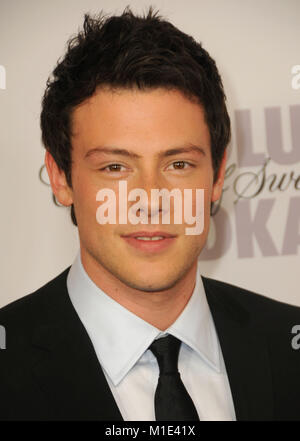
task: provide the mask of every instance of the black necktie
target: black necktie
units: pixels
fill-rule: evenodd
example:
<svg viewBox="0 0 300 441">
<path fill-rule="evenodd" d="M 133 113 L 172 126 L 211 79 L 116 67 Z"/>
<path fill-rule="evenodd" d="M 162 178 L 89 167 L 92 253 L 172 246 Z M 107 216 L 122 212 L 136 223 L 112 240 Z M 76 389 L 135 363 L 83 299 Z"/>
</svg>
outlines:
<svg viewBox="0 0 300 441">
<path fill-rule="evenodd" d="M 178 358 L 181 341 L 171 335 L 156 340 L 151 344 L 149 348 L 155 356 L 158 362 L 160 372 L 157 387 L 155 393 L 155 411 L 156 421 L 195 421 L 199 419 L 195 406 L 182 381 L 178 369 Z"/>
</svg>

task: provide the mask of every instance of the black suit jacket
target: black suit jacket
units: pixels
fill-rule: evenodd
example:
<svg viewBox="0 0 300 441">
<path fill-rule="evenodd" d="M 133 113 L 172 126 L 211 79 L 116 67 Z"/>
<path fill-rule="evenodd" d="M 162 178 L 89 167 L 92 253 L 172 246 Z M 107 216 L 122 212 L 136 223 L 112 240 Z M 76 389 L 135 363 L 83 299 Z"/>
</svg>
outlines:
<svg viewBox="0 0 300 441">
<path fill-rule="evenodd" d="M 69 298 L 66 285 L 68 269 L 38 290 L 0 309 L 0 324 L 6 328 L 6 349 L 0 350 L 0 420 L 123 420 L 106 380 L 90 339 Z M 276 301 L 231 285 L 203 277 L 206 295 L 220 342 L 230 384 L 237 420 L 300 420 L 300 351 L 293 349 L 291 343 L 293 326 L 300 323 L 300 308 Z"/>
</svg>

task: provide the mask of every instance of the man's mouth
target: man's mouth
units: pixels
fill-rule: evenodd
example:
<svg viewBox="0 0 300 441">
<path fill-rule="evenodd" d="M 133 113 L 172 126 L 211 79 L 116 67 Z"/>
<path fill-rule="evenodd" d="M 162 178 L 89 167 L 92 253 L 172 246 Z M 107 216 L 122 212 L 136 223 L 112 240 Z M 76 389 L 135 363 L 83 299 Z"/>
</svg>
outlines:
<svg viewBox="0 0 300 441">
<path fill-rule="evenodd" d="M 151 252 L 157 252 L 165 250 L 167 248 L 172 244 L 173 244 L 176 238 L 176 235 L 164 232 L 159 231 L 153 232 L 149 232 L 142 231 L 138 232 L 125 235 L 121 236 L 128 244 L 142 251 Z"/>
</svg>

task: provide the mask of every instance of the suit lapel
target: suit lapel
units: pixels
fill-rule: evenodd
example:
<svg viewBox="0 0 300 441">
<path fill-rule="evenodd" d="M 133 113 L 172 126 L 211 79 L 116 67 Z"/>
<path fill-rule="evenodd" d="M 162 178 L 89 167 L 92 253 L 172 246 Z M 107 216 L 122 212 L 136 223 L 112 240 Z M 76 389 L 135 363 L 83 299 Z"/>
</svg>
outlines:
<svg viewBox="0 0 300 441">
<path fill-rule="evenodd" d="M 224 360 L 232 394 L 237 420 L 273 420 L 273 392 L 272 388 L 270 364 L 268 356 L 267 343 L 264 336 L 259 333 L 252 324 L 251 319 L 248 313 L 230 294 L 230 293 L 220 289 L 217 284 L 210 280 L 203 277 L 203 281 L 209 306 L 212 314 L 219 340 Z"/>
<path fill-rule="evenodd" d="M 123 420 L 101 367 L 88 334 L 77 315 L 68 296 L 65 277 L 62 277 L 56 289 L 52 294 L 48 306 L 48 316 L 53 318 L 49 324 L 44 324 L 38 328 L 32 340 L 33 349 L 32 368 L 32 374 L 34 379 L 40 386 L 52 408 L 54 419 L 71 420 Z M 56 320 L 52 317 L 62 317 Z"/>
</svg>

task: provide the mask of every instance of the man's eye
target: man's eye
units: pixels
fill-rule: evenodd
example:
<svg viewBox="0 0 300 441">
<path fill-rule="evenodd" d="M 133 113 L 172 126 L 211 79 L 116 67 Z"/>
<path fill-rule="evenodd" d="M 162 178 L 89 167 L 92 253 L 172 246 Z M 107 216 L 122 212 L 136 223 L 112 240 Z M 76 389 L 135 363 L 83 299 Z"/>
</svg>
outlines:
<svg viewBox="0 0 300 441">
<path fill-rule="evenodd" d="M 186 161 L 176 161 L 171 164 L 171 165 L 176 167 L 173 167 L 177 170 L 181 170 L 182 168 L 182 170 L 187 168 L 189 167 L 185 167 L 185 165 L 193 167 L 194 165 Z"/>
<path fill-rule="evenodd" d="M 119 168 L 124 167 L 120 164 L 111 164 L 101 169 L 101 171 L 107 171 L 105 170 L 110 171 L 117 172 L 124 171 Z"/>
</svg>

